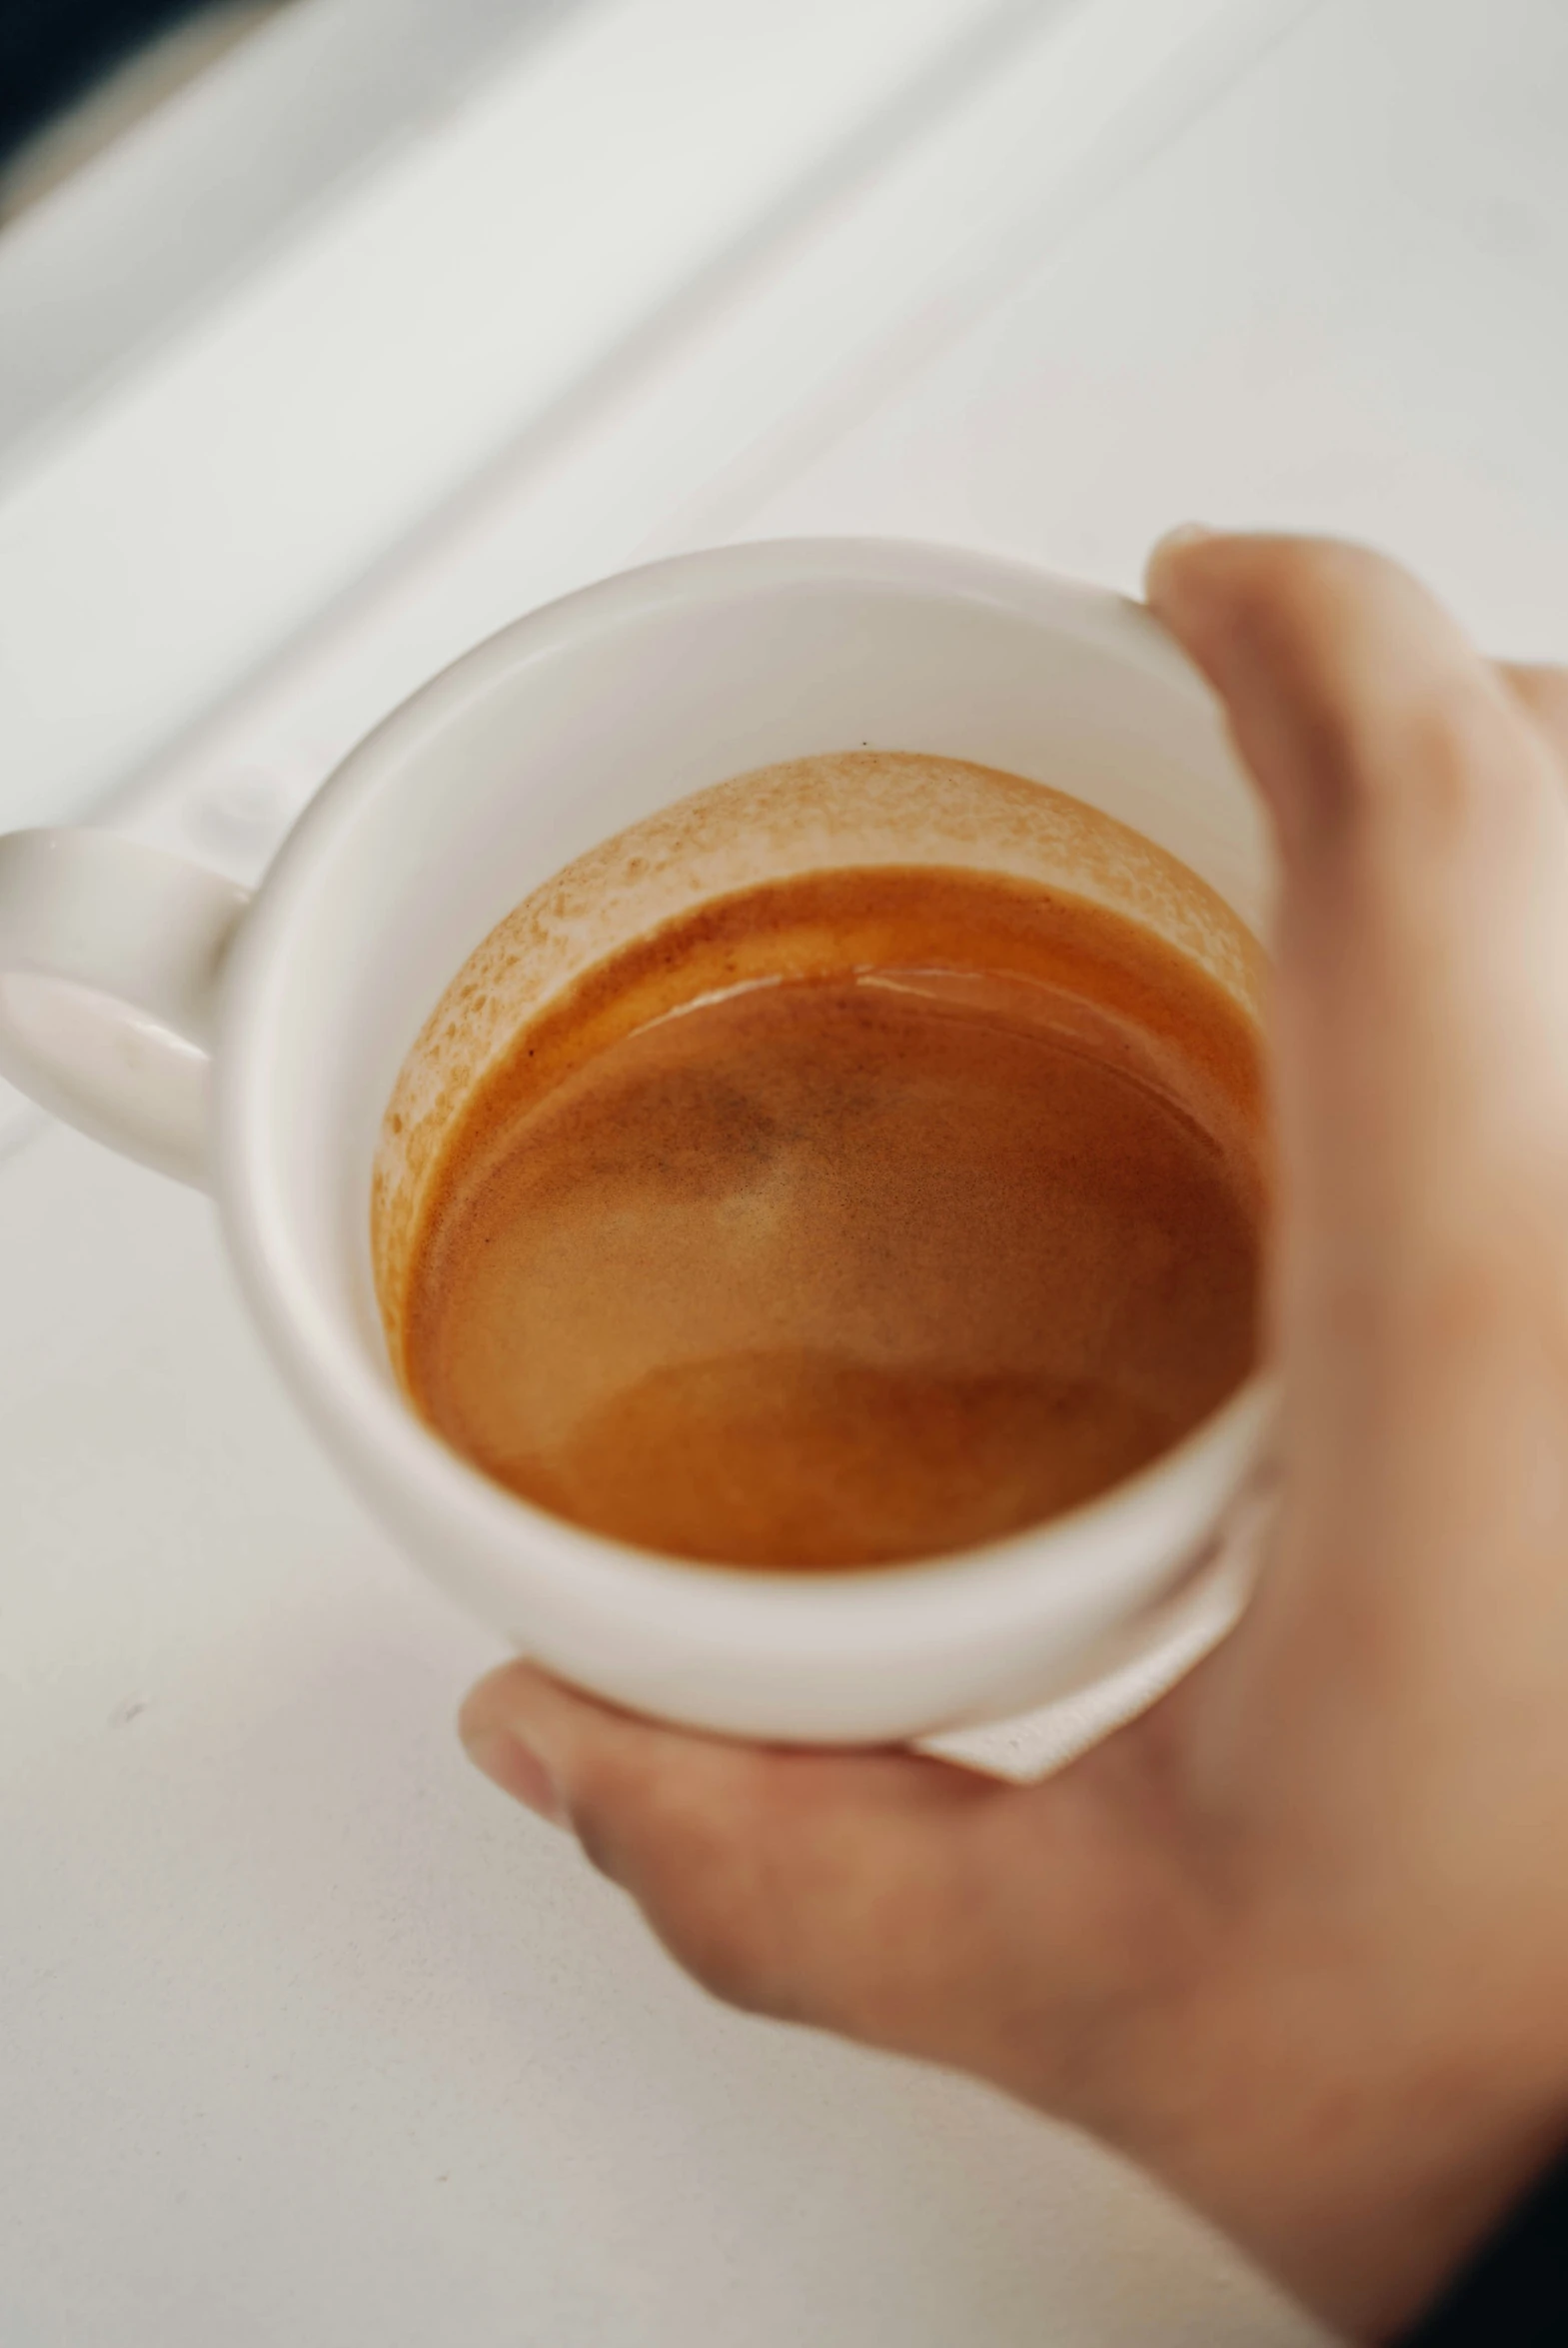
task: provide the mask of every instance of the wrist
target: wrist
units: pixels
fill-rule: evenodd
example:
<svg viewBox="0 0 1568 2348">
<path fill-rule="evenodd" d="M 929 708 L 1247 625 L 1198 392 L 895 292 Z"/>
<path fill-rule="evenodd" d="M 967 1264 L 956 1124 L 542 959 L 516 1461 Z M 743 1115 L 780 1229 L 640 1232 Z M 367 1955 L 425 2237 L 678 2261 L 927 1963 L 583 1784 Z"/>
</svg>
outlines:
<svg viewBox="0 0 1568 2348">
<path fill-rule="evenodd" d="M 1522 2085 L 1503 2062 L 1479 2062 L 1452 2043 L 1421 2059 L 1398 2059 L 1392 2032 L 1378 2046 L 1334 2037 L 1302 2013 L 1287 2038 L 1276 2010 L 1262 2046 L 1234 2008 L 1215 2026 L 1183 2032 L 1162 2093 L 1154 2066 L 1102 2133 L 1219 2228 L 1304 2304 L 1349 2340 L 1388 2344 L 1416 2322 L 1568 2146 L 1568 2073 L 1559 2084 L 1548 2060 Z"/>
<path fill-rule="evenodd" d="M 1359 2164 L 1335 2154 L 1346 2149 L 1338 2129 L 1329 2129 L 1304 2157 L 1296 2147 L 1270 2171 L 1261 2162 L 1245 2178 L 1199 2171 L 1184 2183 L 1188 2198 L 1255 2261 L 1344 2339 L 1389 2348 L 1417 2324 L 1558 2158 L 1565 2138 L 1562 2126 L 1496 2142 L 1473 2140 L 1463 2147 L 1436 2145 L 1416 2121 L 1406 2138 L 1381 2138 L 1376 2155 Z"/>
</svg>

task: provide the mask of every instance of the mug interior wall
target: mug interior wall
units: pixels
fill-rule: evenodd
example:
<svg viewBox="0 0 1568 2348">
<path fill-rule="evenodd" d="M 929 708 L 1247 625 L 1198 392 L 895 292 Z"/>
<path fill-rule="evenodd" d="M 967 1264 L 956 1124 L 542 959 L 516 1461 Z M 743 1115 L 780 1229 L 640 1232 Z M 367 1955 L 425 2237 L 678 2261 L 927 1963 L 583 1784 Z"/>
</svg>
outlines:
<svg viewBox="0 0 1568 2348">
<path fill-rule="evenodd" d="M 899 583 L 857 580 L 654 597 L 609 629 L 525 623 L 460 664 L 361 752 L 301 830 L 290 952 L 277 971 L 266 1074 L 273 1152 L 310 1288 L 384 1378 L 389 1376 L 372 1278 L 369 1204 L 378 1134 L 402 1064 L 452 977 L 504 916 L 566 863 L 687 795 L 755 768 L 847 749 L 924 752 L 1026 777 L 1087 801 L 1176 856 L 1255 929 L 1261 917 L 1265 864 L 1256 816 L 1204 698 L 1157 645 L 1144 668 L 1125 657 L 1126 614 L 1096 630 L 1092 599 L 1038 582 L 1042 611 Z"/>
</svg>

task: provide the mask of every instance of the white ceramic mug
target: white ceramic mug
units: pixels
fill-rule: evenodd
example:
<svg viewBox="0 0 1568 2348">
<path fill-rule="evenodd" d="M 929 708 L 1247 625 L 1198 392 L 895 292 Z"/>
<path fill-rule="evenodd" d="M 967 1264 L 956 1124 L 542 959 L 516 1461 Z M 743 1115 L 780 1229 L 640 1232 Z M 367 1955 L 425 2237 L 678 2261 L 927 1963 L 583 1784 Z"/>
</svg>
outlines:
<svg viewBox="0 0 1568 2348">
<path fill-rule="evenodd" d="M 0 1073 L 97 1138 L 214 1193 L 248 1300 L 294 1393 L 376 1512 L 432 1573 L 511 1642 L 570 1679 L 634 1708 L 718 1731 L 803 1741 L 883 1741 L 991 1722 L 1095 1680 L 1159 1679 L 1160 1656 L 1185 1658 L 1230 1617 L 1209 1598 L 1203 1638 L 1179 1600 L 1255 1456 L 1268 1403 L 1255 1380 L 1178 1447 L 1089 1506 L 979 1551 L 899 1568 L 799 1577 L 684 1564 L 600 1538 L 525 1504 L 466 1464 L 414 1416 L 391 1373 L 372 1280 L 369 1198 L 382 1118 L 407 1053 L 454 972 L 509 910 L 571 859 L 702 787 L 786 759 L 865 746 L 939 754 L 1055 785 L 1122 821 L 1194 870 L 1255 933 L 1268 881 L 1261 826 L 1204 686 L 1137 606 L 1009 563 L 914 544 L 831 541 L 753 545 L 682 557 L 604 582 L 517 622 L 424 687 L 354 752 L 312 803 L 254 898 L 206 872 L 103 832 L 43 831 L 0 839 Z"/>
</svg>

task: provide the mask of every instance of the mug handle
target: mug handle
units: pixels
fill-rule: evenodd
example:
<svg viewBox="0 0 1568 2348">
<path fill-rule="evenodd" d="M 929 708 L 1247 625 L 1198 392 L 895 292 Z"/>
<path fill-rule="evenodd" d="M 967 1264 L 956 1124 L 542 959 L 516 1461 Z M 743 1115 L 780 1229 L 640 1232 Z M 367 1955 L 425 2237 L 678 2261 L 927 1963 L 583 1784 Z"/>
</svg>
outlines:
<svg viewBox="0 0 1568 2348">
<path fill-rule="evenodd" d="M 208 1186 L 208 1097 L 220 980 L 230 946 L 250 900 L 246 890 L 209 870 L 105 831 L 43 828 L 0 836 L 0 1074 L 46 1110 L 142 1164 L 196 1186 Z"/>
</svg>

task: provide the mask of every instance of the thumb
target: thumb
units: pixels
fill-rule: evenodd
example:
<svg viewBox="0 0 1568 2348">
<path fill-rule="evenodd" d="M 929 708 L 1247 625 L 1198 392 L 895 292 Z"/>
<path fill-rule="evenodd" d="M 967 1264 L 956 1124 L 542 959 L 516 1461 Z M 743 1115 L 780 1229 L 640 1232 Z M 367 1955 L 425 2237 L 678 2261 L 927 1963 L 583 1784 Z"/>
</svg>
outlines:
<svg viewBox="0 0 1568 2348">
<path fill-rule="evenodd" d="M 1283 1376 L 1285 1504 L 1276 1570 L 1238 1655 L 1272 1652 L 1286 1676 L 1308 1620 L 1339 1650 L 1350 1641 L 1368 1670 L 1398 1670 L 1413 1641 L 1473 1681 L 1487 1641 L 1515 1674 L 1534 1619 L 1517 1592 L 1554 1587 L 1561 1391 L 1542 1366 L 1557 1354 L 1568 1147 L 1568 802 L 1546 685 L 1501 676 L 1412 578 L 1371 552 L 1325 542 L 1186 536 L 1157 551 L 1149 569 L 1150 606 L 1212 684 L 1273 821 L 1280 856 L 1271 1042 L 1278 1176 L 1270 1297 Z M 1510 1542 L 1541 1571 L 1513 1577 L 1514 1611 L 1491 1612 L 1495 1562 Z"/>
<path fill-rule="evenodd" d="M 1411 1202 L 1430 1204 L 1431 1183 L 1446 1160 L 1467 1178 L 1473 1151 L 1537 1139 L 1540 1110 L 1560 1111 L 1562 1051 L 1568 1036 L 1568 795 L 1538 712 L 1485 661 L 1431 597 L 1397 565 L 1363 549 L 1322 541 L 1182 535 L 1154 553 L 1148 579 L 1150 606 L 1217 690 L 1236 744 L 1273 817 L 1283 881 L 1277 928 L 1279 1111 L 1295 1206 L 1332 1209 L 1340 1245 L 1353 1229 L 1377 1248 L 1407 1230 Z"/>
<path fill-rule="evenodd" d="M 1389 560 L 1328 541 L 1182 536 L 1156 552 L 1149 569 L 1149 604 L 1217 690 L 1238 749 L 1272 814 L 1281 863 L 1273 1045 L 1282 1198 L 1279 1308 L 1287 1347 L 1341 1323 L 1349 1299 L 1358 1315 L 1401 1309 L 1405 1274 L 1422 1279 L 1435 1251 L 1506 1210 L 1508 1190 L 1537 1182 L 1568 1141 L 1568 802 L 1559 765 L 1538 718 L 1419 585 Z"/>
</svg>

